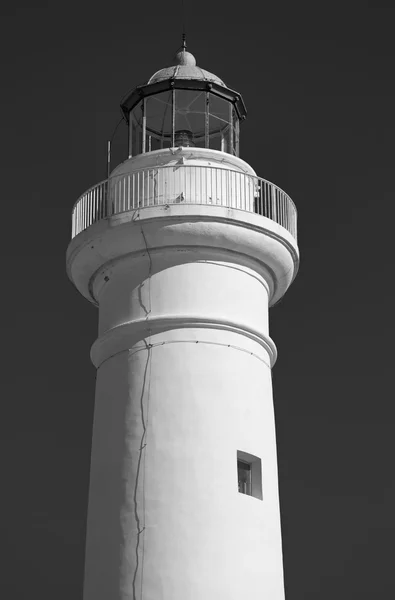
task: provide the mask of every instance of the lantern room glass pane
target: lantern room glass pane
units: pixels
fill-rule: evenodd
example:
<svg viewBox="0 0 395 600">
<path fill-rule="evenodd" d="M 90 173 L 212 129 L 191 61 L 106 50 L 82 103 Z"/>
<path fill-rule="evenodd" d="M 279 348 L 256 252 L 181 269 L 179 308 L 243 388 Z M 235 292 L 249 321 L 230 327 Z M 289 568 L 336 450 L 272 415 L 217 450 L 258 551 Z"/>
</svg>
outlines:
<svg viewBox="0 0 395 600">
<path fill-rule="evenodd" d="M 222 120 L 229 122 L 229 109 L 233 105 L 226 100 L 212 93 L 211 92 L 209 100 L 209 110 L 210 114 Z"/>
<path fill-rule="evenodd" d="M 175 146 L 204 146 L 205 124 L 205 92 L 193 90 L 175 90 Z"/>
<path fill-rule="evenodd" d="M 232 105 L 227 101 L 212 94 L 210 94 L 209 103 L 209 147 L 224 152 L 233 153 L 232 144 L 232 129 L 233 125 L 232 120 Z"/>
<path fill-rule="evenodd" d="M 130 121 L 131 133 L 130 141 L 129 154 L 133 156 L 142 152 L 142 102 L 139 102 L 130 113 L 129 117 Z"/>
<path fill-rule="evenodd" d="M 143 129 L 144 103 L 145 107 L 146 135 L 145 136 L 145 151 L 147 152 L 171 146 L 172 136 L 172 96 L 171 92 L 163 92 L 149 97 L 137 104 L 131 112 L 130 117 L 130 121 L 132 129 L 131 142 L 132 147 L 131 155 L 134 156 L 143 152 Z"/>
<path fill-rule="evenodd" d="M 147 135 L 151 135 L 158 139 L 171 139 L 172 131 L 172 95 L 171 91 L 168 91 L 151 96 L 146 99 L 146 125 Z"/>
</svg>

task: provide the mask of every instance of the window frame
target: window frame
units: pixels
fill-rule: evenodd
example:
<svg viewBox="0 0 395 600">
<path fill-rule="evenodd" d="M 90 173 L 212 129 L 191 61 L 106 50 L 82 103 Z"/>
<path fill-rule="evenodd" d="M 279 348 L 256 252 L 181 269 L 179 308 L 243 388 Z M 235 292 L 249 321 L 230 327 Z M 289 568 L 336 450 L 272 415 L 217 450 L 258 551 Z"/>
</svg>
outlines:
<svg viewBox="0 0 395 600">
<path fill-rule="evenodd" d="M 263 500 L 262 479 L 262 466 L 261 459 L 257 456 L 251 454 L 244 451 L 237 450 L 237 476 L 238 492 L 243 495 L 247 495 L 258 499 Z M 250 493 L 240 491 L 239 486 L 239 463 L 243 463 L 249 465 L 250 477 L 249 488 L 250 486 Z"/>
</svg>

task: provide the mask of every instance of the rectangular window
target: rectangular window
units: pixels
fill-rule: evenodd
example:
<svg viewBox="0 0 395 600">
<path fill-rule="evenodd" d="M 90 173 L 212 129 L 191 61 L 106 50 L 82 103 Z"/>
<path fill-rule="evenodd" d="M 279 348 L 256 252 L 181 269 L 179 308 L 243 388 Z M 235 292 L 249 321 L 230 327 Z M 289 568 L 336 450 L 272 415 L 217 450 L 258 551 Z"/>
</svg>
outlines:
<svg viewBox="0 0 395 600">
<path fill-rule="evenodd" d="M 237 464 L 238 486 L 238 491 L 243 494 L 255 497 L 262 500 L 263 496 L 262 491 L 262 474 L 261 459 L 258 457 L 243 451 L 237 451 Z"/>
<path fill-rule="evenodd" d="M 241 460 L 237 460 L 238 476 L 238 488 L 239 492 L 244 494 L 251 495 L 251 464 L 248 463 Z"/>
</svg>

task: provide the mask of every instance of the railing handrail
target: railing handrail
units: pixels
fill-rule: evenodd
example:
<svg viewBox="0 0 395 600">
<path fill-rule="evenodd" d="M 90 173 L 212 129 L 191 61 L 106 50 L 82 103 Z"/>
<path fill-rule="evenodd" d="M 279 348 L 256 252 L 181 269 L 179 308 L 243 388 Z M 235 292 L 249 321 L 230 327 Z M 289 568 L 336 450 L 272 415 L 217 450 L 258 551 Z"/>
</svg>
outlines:
<svg viewBox="0 0 395 600">
<path fill-rule="evenodd" d="M 242 208 L 237 201 L 241 199 L 236 197 L 238 193 L 236 187 L 226 199 L 227 203 L 222 205 L 260 214 L 276 222 L 284 227 L 296 238 L 297 209 L 294 203 L 287 193 L 274 183 L 244 170 L 232 169 L 222 165 L 182 164 L 149 165 L 132 171 L 112 175 L 87 189 L 75 202 L 72 211 L 73 226 L 72 231 L 73 237 L 97 221 L 131 209 L 130 202 L 130 179 L 144 182 L 144 178 L 146 174 L 150 177 L 154 174 L 163 180 L 167 175 L 159 175 L 166 170 L 178 171 L 191 169 L 195 174 L 199 171 L 210 173 L 207 177 L 211 181 L 209 190 L 214 198 L 218 190 L 217 176 L 214 177 L 215 183 L 211 178 L 213 172 L 224 172 L 230 174 L 232 178 L 242 177 L 254 184 L 259 192 L 253 194 L 253 198 L 258 198 L 259 209 L 251 209 L 251 198 L 247 195 L 251 192 L 245 188 Z M 114 202 L 109 212 L 110 193 L 114 193 L 116 187 L 122 182 L 124 187 L 129 180 L 128 200 L 127 204 L 125 193 L 123 199 L 124 210 L 116 209 Z M 145 208 L 139 204 L 139 186 L 136 193 L 132 189 L 132 203 L 138 202 L 140 207 Z M 93 217 L 94 211 L 99 208 L 98 196 L 100 196 L 100 218 Z M 207 204 L 207 197 L 205 202 L 187 200 L 184 204 Z M 178 201 L 170 195 L 169 205 Z M 195 199 L 198 186 L 195 179 Z M 221 193 L 224 185 L 220 183 Z M 81 201 L 82 206 L 78 207 Z"/>
<path fill-rule="evenodd" d="M 185 164 L 179 165 L 173 164 L 171 165 L 156 165 L 149 167 L 144 167 L 128 172 L 121 173 L 118 175 L 110 175 L 110 177 L 101 181 L 87 189 L 84 193 L 79 196 L 73 206 L 72 212 L 82 197 L 101 185 L 109 182 L 116 177 L 126 176 L 143 171 L 147 171 L 149 169 L 174 168 L 174 167 L 181 168 L 195 167 L 211 169 L 216 169 L 240 173 L 252 178 L 258 179 L 260 181 L 273 186 L 288 197 L 288 198 L 297 213 L 296 206 L 287 192 L 286 192 L 276 184 L 268 180 L 243 170 L 230 169 L 226 167 L 214 165 L 203 165 Z"/>
</svg>

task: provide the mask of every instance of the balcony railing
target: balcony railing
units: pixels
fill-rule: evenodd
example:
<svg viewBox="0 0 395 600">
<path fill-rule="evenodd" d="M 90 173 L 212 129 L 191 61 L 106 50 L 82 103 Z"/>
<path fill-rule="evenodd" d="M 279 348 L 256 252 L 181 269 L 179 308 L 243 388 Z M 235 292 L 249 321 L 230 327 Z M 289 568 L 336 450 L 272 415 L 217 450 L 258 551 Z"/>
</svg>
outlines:
<svg viewBox="0 0 395 600">
<path fill-rule="evenodd" d="M 296 240 L 297 236 L 297 213 L 295 205 L 285 192 L 269 181 L 241 172 L 219 167 L 180 165 L 171 165 L 144 169 L 111 177 L 87 190 L 75 203 L 72 214 L 72 238 L 95 222 L 123 212 L 157 205 L 178 204 L 194 204 L 220 206 L 253 212 L 269 218 L 287 229 Z"/>
</svg>

